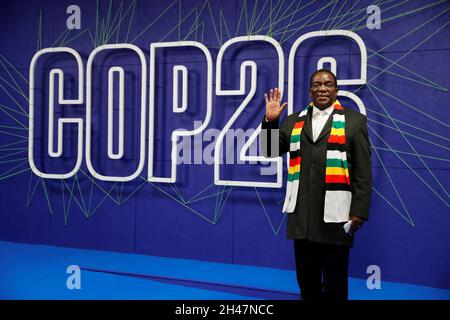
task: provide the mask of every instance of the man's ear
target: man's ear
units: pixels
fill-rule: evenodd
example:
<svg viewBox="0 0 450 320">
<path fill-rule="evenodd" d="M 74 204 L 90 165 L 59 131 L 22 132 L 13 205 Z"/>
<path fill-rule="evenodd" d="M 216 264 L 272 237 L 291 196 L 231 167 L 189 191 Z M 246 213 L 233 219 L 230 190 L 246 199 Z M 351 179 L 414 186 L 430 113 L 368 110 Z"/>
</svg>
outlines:
<svg viewBox="0 0 450 320">
<path fill-rule="evenodd" d="M 312 91 L 310 87 L 309 91 L 309 95 L 312 100 L 313 98 Z"/>
</svg>

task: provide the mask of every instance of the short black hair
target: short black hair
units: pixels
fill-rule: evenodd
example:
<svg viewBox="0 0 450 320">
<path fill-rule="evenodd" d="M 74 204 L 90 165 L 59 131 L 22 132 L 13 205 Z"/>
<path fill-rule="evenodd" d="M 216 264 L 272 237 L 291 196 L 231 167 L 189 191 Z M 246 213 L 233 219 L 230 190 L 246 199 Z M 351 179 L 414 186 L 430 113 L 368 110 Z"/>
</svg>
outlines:
<svg viewBox="0 0 450 320">
<path fill-rule="evenodd" d="M 310 89 L 312 86 L 312 81 L 315 75 L 317 75 L 319 73 L 326 73 L 330 74 L 333 78 L 334 80 L 334 84 L 337 89 L 337 79 L 334 73 L 329 70 L 325 69 L 319 69 L 312 74 L 310 78 Z"/>
</svg>

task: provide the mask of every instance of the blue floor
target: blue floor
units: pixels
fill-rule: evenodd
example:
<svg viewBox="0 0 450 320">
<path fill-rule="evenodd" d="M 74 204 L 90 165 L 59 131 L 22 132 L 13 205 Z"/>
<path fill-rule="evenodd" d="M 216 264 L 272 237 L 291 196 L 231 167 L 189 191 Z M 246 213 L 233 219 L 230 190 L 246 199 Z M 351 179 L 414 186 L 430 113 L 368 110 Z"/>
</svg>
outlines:
<svg viewBox="0 0 450 320">
<path fill-rule="evenodd" d="M 4 242 L 0 241 L 0 299 L 184 299 L 195 300 L 218 299 L 298 299 L 298 291 L 294 271 L 239 265 L 216 263 L 141 255 L 37 245 Z M 349 283 L 350 299 L 450 299 L 450 290 L 382 281 L 381 290 L 367 290 L 366 280 L 350 278 Z M 70 265 L 78 265 L 81 269 L 81 290 L 68 290 L 66 284 L 68 276 L 65 269 Z"/>
</svg>

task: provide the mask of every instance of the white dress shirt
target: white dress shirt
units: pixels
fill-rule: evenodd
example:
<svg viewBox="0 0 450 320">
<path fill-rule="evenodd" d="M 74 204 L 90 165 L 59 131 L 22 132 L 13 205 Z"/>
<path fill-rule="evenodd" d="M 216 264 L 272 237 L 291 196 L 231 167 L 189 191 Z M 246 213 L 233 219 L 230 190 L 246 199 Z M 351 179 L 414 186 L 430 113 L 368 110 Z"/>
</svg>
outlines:
<svg viewBox="0 0 450 320">
<path fill-rule="evenodd" d="M 312 119 L 312 123 L 313 141 L 315 142 L 319 136 L 323 128 L 329 117 L 333 111 L 333 106 L 331 106 L 323 110 L 321 110 L 314 106 L 313 108 Z"/>
</svg>

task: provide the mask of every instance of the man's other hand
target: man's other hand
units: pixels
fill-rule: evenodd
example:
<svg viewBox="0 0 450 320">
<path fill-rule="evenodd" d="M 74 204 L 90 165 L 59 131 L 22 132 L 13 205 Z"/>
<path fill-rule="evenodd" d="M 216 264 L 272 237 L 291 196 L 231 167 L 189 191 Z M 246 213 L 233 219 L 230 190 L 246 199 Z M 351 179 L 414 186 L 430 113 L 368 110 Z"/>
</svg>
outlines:
<svg viewBox="0 0 450 320">
<path fill-rule="evenodd" d="M 365 220 L 364 219 L 357 216 L 350 216 L 350 220 L 352 221 L 349 232 L 350 235 L 352 235 L 358 231 L 361 227 L 363 224 Z"/>
</svg>

